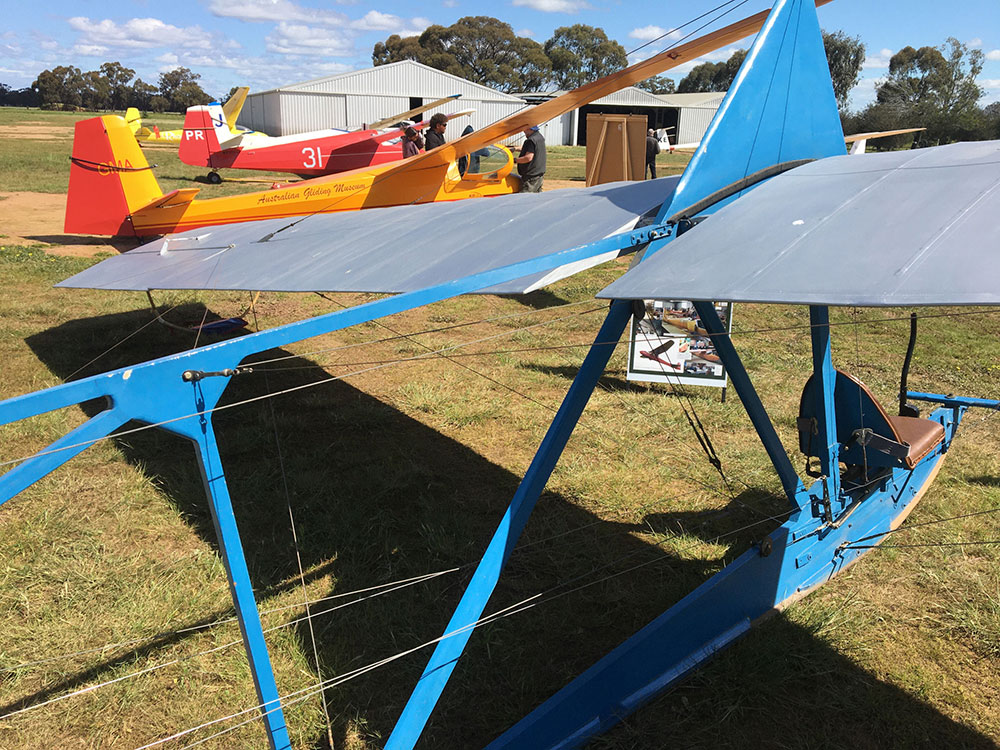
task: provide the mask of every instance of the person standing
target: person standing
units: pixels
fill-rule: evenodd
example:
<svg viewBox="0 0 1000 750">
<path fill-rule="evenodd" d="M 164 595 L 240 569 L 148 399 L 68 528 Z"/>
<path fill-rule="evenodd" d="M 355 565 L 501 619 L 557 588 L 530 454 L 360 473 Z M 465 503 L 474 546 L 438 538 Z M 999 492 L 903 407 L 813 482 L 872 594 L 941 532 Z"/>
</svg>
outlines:
<svg viewBox="0 0 1000 750">
<path fill-rule="evenodd" d="M 445 144 L 445 140 L 444 135 L 448 120 L 447 116 L 442 113 L 435 113 L 431 118 L 425 140 L 426 145 L 424 150 L 429 151 Z"/>
<path fill-rule="evenodd" d="M 411 126 L 405 127 L 402 143 L 402 149 L 403 159 L 418 155 L 423 146 L 423 142 L 416 130 Z"/>
<path fill-rule="evenodd" d="M 645 163 L 651 179 L 656 179 L 656 166 L 655 162 L 656 156 L 660 151 L 659 140 L 656 138 L 654 129 L 649 129 L 647 133 Z"/>
<path fill-rule="evenodd" d="M 514 159 L 521 181 L 519 193 L 537 193 L 542 191 L 543 178 L 546 168 L 546 148 L 544 138 L 540 132 L 538 126 L 527 127 L 523 132 L 526 137 L 518 156 Z"/>
</svg>

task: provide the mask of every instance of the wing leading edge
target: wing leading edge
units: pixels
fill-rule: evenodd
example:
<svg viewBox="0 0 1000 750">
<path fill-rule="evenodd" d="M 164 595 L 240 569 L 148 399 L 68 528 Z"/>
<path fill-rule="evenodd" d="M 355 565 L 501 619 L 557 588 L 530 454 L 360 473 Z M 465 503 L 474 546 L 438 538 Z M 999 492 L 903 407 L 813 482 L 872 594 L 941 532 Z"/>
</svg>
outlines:
<svg viewBox="0 0 1000 750">
<path fill-rule="evenodd" d="M 359 212 L 314 215 L 301 222 L 278 219 L 206 228 L 164 238 L 102 262 L 58 284 L 64 287 L 128 290 L 169 289 L 360 292 L 397 293 L 412 291 L 552 252 L 577 247 L 632 228 L 640 217 L 658 208 L 672 193 L 678 177 L 623 183 L 542 193 L 501 196 L 485 201 L 463 201 L 371 209 Z M 614 253 L 485 289 L 481 293 L 524 293 L 614 257 Z"/>
<path fill-rule="evenodd" d="M 877 306 L 930 305 L 1000 305 L 1000 220 L 1000 141 L 954 144 L 914 151 L 826 158 L 782 174 L 723 208 L 599 292 L 599 297 L 625 299 L 656 298 L 799 304 Z"/>
</svg>

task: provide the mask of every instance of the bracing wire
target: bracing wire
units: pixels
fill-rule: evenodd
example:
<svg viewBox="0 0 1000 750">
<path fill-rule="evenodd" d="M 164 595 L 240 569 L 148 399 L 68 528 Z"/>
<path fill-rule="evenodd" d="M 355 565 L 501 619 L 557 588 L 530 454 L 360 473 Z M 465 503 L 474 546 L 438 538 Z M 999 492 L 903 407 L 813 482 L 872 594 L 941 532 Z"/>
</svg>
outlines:
<svg viewBox="0 0 1000 750">
<path fill-rule="evenodd" d="M 166 314 L 175 309 L 179 305 L 174 305 L 162 313 L 158 313 L 150 320 L 131 333 L 125 336 L 84 364 L 76 369 L 68 376 L 64 380 L 64 382 L 69 382 L 77 375 L 127 341 L 134 337 L 159 320 Z"/>
<path fill-rule="evenodd" d="M 336 686 L 450 638 L 498 620 L 524 612 L 541 604 L 551 602 L 579 591 L 605 582 L 643 567 L 670 559 L 666 557 L 661 557 L 583 584 L 565 591 L 559 589 L 610 567 L 612 563 L 551 587 L 479 619 L 474 622 L 413 647 L 325 681 L 320 688 L 304 688 L 287 694 L 278 700 L 282 708 L 293 705 L 314 695 L 317 690 Z M 224 717 L 217 718 L 139 747 L 135 750 L 146 750 L 189 735 L 206 728 L 252 713 L 252 717 L 235 725 L 183 747 L 182 750 L 187 750 L 261 718 L 277 708 L 266 710 L 266 704 L 258 704 Z M 796 509 L 789 509 L 770 518 L 750 523 L 715 537 L 714 542 L 744 532 L 761 524 L 782 519 L 793 513 Z M 701 539 L 676 550 L 679 553 L 703 543 Z M 670 534 L 666 539 L 657 542 L 655 546 L 661 546 L 678 537 Z"/>
<path fill-rule="evenodd" d="M 915 543 L 895 544 L 867 545 L 851 545 L 848 549 L 881 549 L 904 548 L 939 547 L 959 547 L 989 545 L 996 545 L 1000 544 L 1000 540 L 979 541 L 946 542 Z"/>
<path fill-rule="evenodd" d="M 270 419 L 272 424 L 276 452 L 279 465 L 298 571 L 306 617 L 317 677 L 321 680 L 322 670 L 310 606 L 299 542 L 291 498 L 273 398 L 268 401 Z M 334 746 L 332 724 L 325 693 L 320 692 L 320 700 L 326 723 L 327 737 L 331 750 Z M 270 381 L 268 375 L 264 372 L 265 391 L 270 392 Z M 260 330 L 255 308 L 253 310 L 254 328 Z"/>
<path fill-rule="evenodd" d="M 875 539 L 880 539 L 892 534 L 901 533 L 928 526 L 964 519 L 1000 513 L 1000 507 L 975 512 L 917 523 L 910 523 L 900 527 L 864 537 L 844 543 L 841 548 L 852 548 L 860 542 L 869 541 Z"/>
<path fill-rule="evenodd" d="M 173 665 L 186 662 L 196 658 L 218 652 L 242 643 L 240 638 L 197 653 L 180 657 L 127 674 L 107 681 L 69 692 L 51 699 L 9 712 L 0 717 L 0 721 L 34 710 L 103 688 L 131 678 L 154 672 Z M 456 568 L 437 573 L 426 575 L 412 581 L 335 606 L 312 615 L 313 617 L 333 612 L 423 582 L 431 577 L 435 577 L 458 571 Z M 306 617 L 300 617 L 262 631 L 266 634 L 304 622 Z"/>
<path fill-rule="evenodd" d="M 111 439 L 145 431 L 183 420 L 212 414 L 284 394 L 309 388 L 322 384 L 360 375 L 397 363 L 430 358 L 430 353 L 406 359 L 382 361 L 372 366 L 362 369 L 297 386 L 271 394 L 249 398 L 242 401 L 217 406 L 155 423 L 147 424 L 124 430 L 119 430 L 107 435 L 41 451 L 32 455 L 0 462 L 1 467 L 22 463 L 30 459 L 88 446 Z M 812 329 L 812 324 L 741 330 L 732 334 L 751 334 Z M 960 317 L 970 315 L 984 315 L 1000 313 L 999 309 L 990 309 L 951 313 L 943 313 L 919 316 L 925 318 Z M 904 321 L 909 323 L 910 317 L 903 318 L 888 318 L 867 320 L 862 322 L 880 323 Z M 830 327 L 845 325 L 855 325 L 856 321 L 830 322 Z M 619 342 L 602 343 L 592 345 L 619 345 Z M 707 333 L 704 336 L 710 338 L 717 334 Z M 580 344 L 575 346 L 588 346 L 592 344 Z M 465 342 L 464 346 L 476 342 Z M 448 350 L 457 348 L 453 345 Z"/>
</svg>

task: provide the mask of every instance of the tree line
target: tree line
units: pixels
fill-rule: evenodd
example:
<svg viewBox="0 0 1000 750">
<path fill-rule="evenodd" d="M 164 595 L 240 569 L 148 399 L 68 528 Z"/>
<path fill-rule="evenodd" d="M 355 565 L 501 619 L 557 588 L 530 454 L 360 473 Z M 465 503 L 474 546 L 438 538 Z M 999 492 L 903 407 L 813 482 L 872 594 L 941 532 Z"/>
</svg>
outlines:
<svg viewBox="0 0 1000 750">
<path fill-rule="evenodd" d="M 823 34 L 824 47 L 845 132 L 850 133 L 927 127 L 917 140 L 927 144 L 1000 137 L 1000 103 L 979 107 L 984 91 L 975 81 L 982 70 L 984 55 L 952 38 L 939 47 L 904 48 L 891 57 L 888 75 L 877 83 L 875 101 L 857 111 L 849 111 L 850 91 L 859 83 L 866 48 L 859 38 L 837 31 Z M 617 71 L 628 64 L 626 49 L 616 41 L 609 39 L 603 29 L 581 24 L 558 28 L 544 44 L 516 34 L 511 25 L 489 16 L 463 17 L 450 26 L 432 25 L 417 37 L 393 35 L 375 45 L 371 59 L 376 66 L 409 59 L 507 93 L 569 89 Z M 638 87 L 655 94 L 727 91 L 747 53 L 741 48 L 724 61 L 698 65 L 677 82 L 665 76 L 655 76 L 639 83 Z M 902 136 L 869 144 L 877 148 L 899 147 L 914 136 Z"/>
<path fill-rule="evenodd" d="M 104 62 L 98 70 L 84 72 L 74 66 L 60 66 L 40 72 L 30 87 L 16 90 L 0 82 L 0 105 L 15 106 L 37 106 L 44 109 L 91 110 L 105 110 L 122 111 L 131 106 L 144 111 L 161 112 L 167 111 L 184 112 L 188 107 L 211 102 L 212 98 L 199 86 L 200 75 L 182 67 L 160 74 L 157 85 L 150 84 L 137 77 L 135 71 L 117 62 Z"/>
</svg>

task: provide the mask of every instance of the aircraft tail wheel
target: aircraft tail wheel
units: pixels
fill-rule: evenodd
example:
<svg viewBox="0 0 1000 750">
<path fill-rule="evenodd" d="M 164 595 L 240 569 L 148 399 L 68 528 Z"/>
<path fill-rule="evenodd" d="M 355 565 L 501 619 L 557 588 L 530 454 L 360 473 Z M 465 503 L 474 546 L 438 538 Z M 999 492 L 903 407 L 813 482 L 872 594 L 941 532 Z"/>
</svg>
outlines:
<svg viewBox="0 0 1000 750">
<path fill-rule="evenodd" d="M 221 175 L 217 172 L 213 171 L 213 172 L 208 173 L 207 178 L 208 182 L 214 185 L 221 184 L 222 180 Z"/>
</svg>

